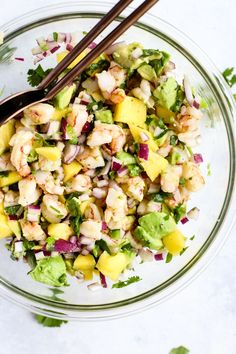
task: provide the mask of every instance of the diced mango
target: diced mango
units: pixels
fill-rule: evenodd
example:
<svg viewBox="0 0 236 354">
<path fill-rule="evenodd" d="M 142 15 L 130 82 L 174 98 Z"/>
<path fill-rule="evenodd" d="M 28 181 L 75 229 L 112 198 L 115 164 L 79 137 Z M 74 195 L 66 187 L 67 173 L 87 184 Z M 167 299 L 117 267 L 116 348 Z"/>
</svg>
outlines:
<svg viewBox="0 0 236 354">
<path fill-rule="evenodd" d="M 151 181 L 153 181 L 165 170 L 168 165 L 168 161 L 163 157 L 160 155 L 156 153 L 151 150 L 149 150 L 149 156 L 147 161 L 142 159 L 140 162 L 140 163 L 144 169 Z"/>
<path fill-rule="evenodd" d="M 61 150 L 59 148 L 55 147 L 40 147 L 35 149 L 38 154 L 44 157 L 49 160 L 54 161 L 60 159 L 61 155 Z"/>
<path fill-rule="evenodd" d="M 74 68 L 88 53 L 89 51 L 89 49 L 85 49 L 69 66 L 67 67 L 70 69 Z M 60 63 L 70 52 L 67 50 L 57 54 L 57 62 Z"/>
<path fill-rule="evenodd" d="M 8 218 L 8 225 L 13 234 L 15 235 L 18 240 L 22 239 L 21 238 L 21 228 L 19 222 L 16 220 L 9 220 Z"/>
<path fill-rule="evenodd" d="M 141 143 L 143 142 L 142 137 L 142 133 L 146 135 L 149 139 L 150 140 L 144 142 L 147 144 L 148 144 L 149 148 L 153 150 L 154 152 L 158 150 L 158 145 L 154 140 L 152 134 L 147 130 L 136 126 L 132 124 L 129 124 L 129 127 L 132 135 L 136 143 Z"/>
<path fill-rule="evenodd" d="M 130 257 L 124 253 L 118 253 L 115 255 L 110 255 L 105 251 L 104 251 L 99 258 L 99 259 L 96 266 L 99 271 L 103 274 L 108 277 L 112 280 L 117 280 L 122 272 L 123 272 L 130 263 L 131 261 Z"/>
<path fill-rule="evenodd" d="M 4 214 L 4 206 L 3 202 L 0 202 L 0 214 Z"/>
<path fill-rule="evenodd" d="M 90 254 L 84 256 L 80 254 L 75 260 L 73 266 L 74 269 L 76 270 L 80 270 L 84 272 L 85 271 L 90 271 L 92 272 L 94 268 L 96 263 L 94 257 Z"/>
<path fill-rule="evenodd" d="M 93 278 L 93 270 L 84 270 L 83 272 L 84 276 L 84 280 L 92 280 Z"/>
<path fill-rule="evenodd" d="M 0 127 L 0 156 L 9 146 L 9 142 L 11 138 L 15 131 L 15 120 L 10 120 L 9 122 L 5 124 Z"/>
<path fill-rule="evenodd" d="M 145 127 L 145 125 L 147 110 L 146 105 L 140 100 L 136 98 L 132 97 L 126 96 L 124 100 L 120 103 L 115 106 L 114 119 L 115 121 L 130 124 L 141 127 Z"/>
<path fill-rule="evenodd" d="M 170 253 L 174 255 L 178 254 L 184 249 L 185 245 L 185 238 L 181 231 L 178 229 L 164 237 L 162 240 L 165 247 L 168 251 Z"/>
<path fill-rule="evenodd" d="M 13 233 L 8 224 L 8 217 L 5 215 L 0 215 L 0 239 L 7 237 L 11 237 L 13 234 Z"/>
<path fill-rule="evenodd" d="M 63 109 L 55 109 L 54 113 L 51 119 L 54 120 L 59 120 L 59 121 L 63 118 L 67 117 L 68 113 L 72 112 L 71 111 L 71 109 L 70 108 L 67 108 Z"/>
<path fill-rule="evenodd" d="M 166 108 L 159 106 L 156 107 L 156 112 L 159 118 L 163 118 L 166 122 L 169 122 L 172 117 L 174 118 L 175 117 L 175 113 L 171 111 Z"/>
<path fill-rule="evenodd" d="M 64 182 L 66 182 L 79 173 L 82 168 L 82 167 L 78 162 L 74 160 L 72 163 L 68 164 L 63 164 L 64 176 Z"/>
<path fill-rule="evenodd" d="M 10 172 L 9 172 L 7 176 L 1 176 L 0 179 L 0 187 L 4 187 L 15 183 L 21 180 L 22 178 L 18 172 L 14 171 Z"/>
<path fill-rule="evenodd" d="M 56 223 L 54 224 L 49 224 L 48 227 L 48 234 L 56 240 L 61 239 L 68 240 L 70 236 L 71 236 L 74 234 L 73 230 L 68 224 L 64 223 Z"/>
<path fill-rule="evenodd" d="M 80 208 L 81 212 L 83 215 L 85 211 L 88 206 L 92 203 L 94 203 L 95 199 L 96 198 L 93 197 L 89 198 L 89 199 L 82 202 L 81 201 Z"/>
</svg>

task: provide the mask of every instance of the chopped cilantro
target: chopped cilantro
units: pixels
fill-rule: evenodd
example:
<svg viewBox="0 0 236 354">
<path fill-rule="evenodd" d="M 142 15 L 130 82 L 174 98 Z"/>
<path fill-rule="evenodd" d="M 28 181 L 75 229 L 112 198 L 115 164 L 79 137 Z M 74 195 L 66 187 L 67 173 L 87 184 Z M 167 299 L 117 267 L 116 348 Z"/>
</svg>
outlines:
<svg viewBox="0 0 236 354">
<path fill-rule="evenodd" d="M 224 78 L 230 87 L 233 87 L 236 83 L 236 75 L 232 73 L 234 73 L 234 67 L 229 68 L 225 69 L 223 73 L 222 74 Z"/>
<path fill-rule="evenodd" d="M 170 145 L 175 146 L 176 146 L 178 141 L 178 137 L 176 135 L 172 135 L 171 137 L 170 135 Z"/>
<path fill-rule="evenodd" d="M 50 208 L 58 214 L 58 217 L 63 217 L 63 216 L 60 211 L 61 210 L 59 210 L 56 208 L 50 205 Z"/>
<path fill-rule="evenodd" d="M 172 210 L 174 218 L 177 224 L 178 223 L 182 217 L 186 215 L 186 205 L 182 204 L 179 204 L 178 206 L 173 209 Z"/>
<path fill-rule="evenodd" d="M 78 142 L 78 138 L 73 128 L 69 123 L 66 128 L 66 131 L 69 136 L 69 142 L 74 145 L 76 145 Z"/>
<path fill-rule="evenodd" d="M 101 101 L 98 102 L 94 100 L 92 102 L 87 105 L 87 110 L 91 113 L 92 113 L 96 110 L 101 110 L 104 106 L 103 102 Z"/>
<path fill-rule="evenodd" d="M 53 32 L 53 38 L 56 43 L 58 40 L 58 33 L 57 32 Z"/>
<path fill-rule="evenodd" d="M 195 236 L 194 234 L 192 237 L 190 237 L 191 242 L 193 239 L 194 241 Z"/>
<path fill-rule="evenodd" d="M 160 129 L 166 130 L 167 128 L 167 127 L 164 122 L 162 118 L 160 118 L 157 123 Z"/>
<path fill-rule="evenodd" d="M 84 36 L 88 34 L 88 32 L 86 31 L 82 31 L 82 33 Z"/>
<path fill-rule="evenodd" d="M 44 71 L 44 70 L 41 65 L 37 65 L 39 66 L 35 69 L 29 69 L 27 73 L 28 77 L 27 80 L 29 84 L 33 87 L 35 87 L 39 85 L 42 81 L 49 73 L 52 69 L 51 68 Z"/>
<path fill-rule="evenodd" d="M 173 257 L 171 253 L 167 253 L 166 259 L 165 263 L 170 263 L 171 262 Z"/>
<path fill-rule="evenodd" d="M 179 183 L 180 186 L 184 186 L 186 182 L 186 179 L 183 177 L 181 177 Z"/>
<path fill-rule="evenodd" d="M 173 194 L 171 193 L 164 192 L 160 191 L 159 193 L 151 194 L 151 199 L 155 202 L 160 202 L 160 203 L 164 201 L 166 199 L 170 197 L 173 197 Z"/>
<path fill-rule="evenodd" d="M 53 246 L 54 246 L 56 240 L 52 237 L 48 237 L 46 240 L 46 249 L 47 251 L 51 251 L 53 250 Z"/>
<path fill-rule="evenodd" d="M 181 252 L 180 253 L 180 257 L 188 248 L 189 247 L 184 247 L 186 248 L 183 248 Z"/>
<path fill-rule="evenodd" d="M 207 165 L 207 176 L 211 176 L 211 167 L 209 162 Z"/>
<path fill-rule="evenodd" d="M 35 243 L 33 241 L 29 241 L 26 239 L 24 239 L 23 242 L 23 246 L 24 250 L 31 250 L 34 246 L 35 248 Z"/>
<path fill-rule="evenodd" d="M 73 195 L 67 199 L 67 206 L 69 210 L 70 214 L 70 223 L 75 233 L 78 235 L 80 234 L 80 225 L 82 221 L 82 216 L 80 208 L 80 203 L 79 199 L 75 197 Z"/>
<path fill-rule="evenodd" d="M 11 215 L 18 215 L 20 211 L 21 208 L 23 212 L 22 206 L 17 204 L 17 205 L 5 207 L 5 210 L 6 214 Z"/>
<path fill-rule="evenodd" d="M 132 177 L 139 176 L 142 170 L 141 169 L 138 165 L 134 164 L 130 164 L 132 165 L 128 165 L 129 175 Z"/>
<path fill-rule="evenodd" d="M 9 173 L 8 171 L 0 171 L 0 177 L 8 177 Z"/>
<path fill-rule="evenodd" d="M 46 317 L 41 315 L 35 315 L 35 318 L 38 323 L 43 325 L 45 327 L 59 327 L 63 324 L 68 323 L 68 321 L 55 319 L 53 318 Z"/>
<path fill-rule="evenodd" d="M 33 148 L 30 152 L 30 153 L 27 158 L 27 162 L 30 163 L 31 163 L 37 160 L 38 159 L 38 155 L 34 149 Z"/>
<path fill-rule="evenodd" d="M 101 239 L 97 241 L 96 241 L 95 245 L 99 247 L 99 249 L 102 249 L 100 250 L 105 251 L 109 254 L 111 254 L 111 252 L 106 242 L 102 239 Z"/>
<path fill-rule="evenodd" d="M 133 276 L 129 277 L 126 281 L 119 281 L 111 286 L 113 287 L 111 288 L 122 288 L 127 286 L 136 282 L 138 282 L 142 280 L 139 276 Z"/>
</svg>

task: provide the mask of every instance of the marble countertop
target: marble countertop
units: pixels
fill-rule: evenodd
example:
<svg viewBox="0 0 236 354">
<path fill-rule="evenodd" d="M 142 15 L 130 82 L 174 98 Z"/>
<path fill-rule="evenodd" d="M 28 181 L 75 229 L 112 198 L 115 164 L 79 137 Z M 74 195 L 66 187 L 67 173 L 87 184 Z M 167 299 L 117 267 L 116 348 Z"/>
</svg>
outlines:
<svg viewBox="0 0 236 354">
<path fill-rule="evenodd" d="M 170 349 L 176 346 L 183 345 L 189 348 L 191 354 L 236 354 L 236 280 L 235 276 L 236 260 L 236 241 L 235 237 L 236 227 L 220 253 L 206 270 L 189 286 L 177 295 L 158 307 L 134 316 L 107 322 L 85 323 L 69 323 L 59 328 L 44 328 L 37 324 L 30 313 L 0 298 L 0 354 L 52 354 L 60 352 L 68 354 L 82 353 L 87 354 L 152 354 L 168 354 Z M 203 48 L 221 70 L 227 67 L 236 65 L 236 47 L 235 43 L 236 25 L 235 19 L 236 9 L 236 0 L 178 0 L 166 0 L 160 2 L 152 12 L 181 29 Z M 55 0 L 1 0 L 0 25 L 21 14 L 48 4 L 53 4 L 59 2 Z"/>
</svg>

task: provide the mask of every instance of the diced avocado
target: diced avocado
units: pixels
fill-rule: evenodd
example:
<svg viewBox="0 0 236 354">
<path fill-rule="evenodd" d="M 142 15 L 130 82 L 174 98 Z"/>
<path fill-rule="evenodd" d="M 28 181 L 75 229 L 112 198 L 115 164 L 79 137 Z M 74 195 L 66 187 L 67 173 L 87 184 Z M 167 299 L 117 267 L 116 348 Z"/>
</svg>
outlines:
<svg viewBox="0 0 236 354">
<path fill-rule="evenodd" d="M 9 148 L 9 142 L 11 138 L 15 131 L 15 120 L 10 120 L 9 122 L 5 124 L 0 127 L 0 155 L 7 149 Z"/>
<path fill-rule="evenodd" d="M 143 136 L 147 137 L 149 139 L 144 143 L 148 144 L 149 148 L 153 151 L 157 151 L 159 147 L 157 143 L 155 142 L 153 137 L 151 133 L 146 129 L 144 129 L 134 125 L 135 124 L 129 124 L 130 131 L 136 143 L 143 143 Z"/>
<path fill-rule="evenodd" d="M 118 253 L 115 255 L 109 255 L 105 250 L 100 256 L 96 266 L 99 271 L 103 274 L 108 277 L 112 280 L 117 280 L 122 272 L 123 272 L 132 261 L 133 259 L 133 254 L 132 256 L 127 253 L 122 252 Z"/>
<path fill-rule="evenodd" d="M 18 172 L 14 171 L 10 172 L 9 171 L 8 175 L 4 176 L 0 176 L 0 187 L 4 187 L 15 183 L 21 180 L 22 178 Z"/>
<path fill-rule="evenodd" d="M 142 60 L 133 58 L 132 56 L 132 52 L 136 49 L 138 48 L 143 49 L 143 47 L 138 43 L 135 42 L 128 45 L 123 44 L 125 45 L 119 47 L 113 54 L 113 57 L 115 61 L 123 67 L 128 69 L 132 71 L 134 69 L 139 66 L 142 62 Z"/>
<path fill-rule="evenodd" d="M 111 110 L 98 110 L 100 111 L 96 111 L 95 114 L 96 119 L 101 121 L 103 123 L 111 124 L 113 123 L 113 119 Z"/>
<path fill-rule="evenodd" d="M 128 168 L 130 177 L 134 177 L 139 176 L 142 170 L 140 166 L 136 164 L 130 164 L 132 165 L 128 165 Z"/>
<path fill-rule="evenodd" d="M 143 160 L 140 163 L 143 168 L 147 174 L 149 178 L 153 181 L 164 171 L 168 165 L 168 161 L 163 157 L 157 153 L 156 153 L 151 150 L 149 150 L 149 156 L 147 161 Z"/>
<path fill-rule="evenodd" d="M 69 164 L 63 164 L 64 176 L 64 182 L 66 182 L 68 181 L 77 174 L 79 173 L 82 168 L 82 167 L 78 162 L 74 160 L 74 161 Z"/>
<path fill-rule="evenodd" d="M 172 232 L 176 230 L 176 224 L 173 218 L 169 215 L 165 213 L 161 212 L 153 212 L 143 216 L 139 220 L 139 226 L 136 228 L 134 233 L 136 238 L 145 246 L 147 246 L 153 249 L 159 249 L 163 246 L 162 242 L 162 238 Z"/>
<path fill-rule="evenodd" d="M 112 230 L 111 233 L 111 238 L 116 239 L 114 240 L 119 240 L 121 236 L 121 234 L 120 229 L 115 229 L 117 230 Z"/>
<path fill-rule="evenodd" d="M 84 257 L 81 253 L 75 260 L 73 265 L 73 269 L 77 270 L 86 271 L 92 271 L 94 268 L 96 263 L 94 257 L 90 254 L 89 254 L 85 256 Z"/>
<path fill-rule="evenodd" d="M 8 219 L 6 215 L 2 215 L 1 213 L 0 218 L 0 239 L 3 238 L 7 237 L 11 237 L 13 234 L 12 230 L 11 229 L 8 224 Z"/>
<path fill-rule="evenodd" d="M 64 223 L 56 223 L 54 224 L 49 224 L 48 227 L 48 234 L 56 240 L 61 239 L 68 240 L 70 236 L 71 236 L 74 234 L 73 230 L 68 224 Z"/>
<path fill-rule="evenodd" d="M 58 287 L 62 286 L 66 286 L 68 285 L 66 279 L 66 266 L 62 256 L 57 256 L 53 257 L 49 256 L 51 257 L 46 257 L 37 261 L 37 264 L 35 268 L 29 273 L 32 278 L 36 281 L 52 286 Z"/>
<path fill-rule="evenodd" d="M 55 97 L 54 100 L 55 107 L 60 110 L 63 110 L 68 107 L 72 98 L 72 97 L 76 90 L 76 85 L 73 83 L 72 85 L 64 87 Z"/>
<path fill-rule="evenodd" d="M 8 218 L 8 225 L 11 230 L 18 240 L 22 239 L 21 238 L 21 228 L 19 222 L 16 220 L 9 220 Z"/>
<path fill-rule="evenodd" d="M 130 124 L 141 127 L 145 127 L 145 125 L 147 110 L 146 105 L 140 100 L 136 98 L 132 97 L 126 96 L 123 102 L 116 104 L 114 114 L 114 121 L 119 122 Z"/>
<path fill-rule="evenodd" d="M 138 72 L 141 76 L 143 78 L 146 80 L 153 82 L 154 80 L 154 83 L 157 79 L 157 76 L 155 71 L 151 65 L 145 64 L 143 65 L 141 65 L 137 70 Z"/>
<path fill-rule="evenodd" d="M 36 153 L 44 157 L 49 160 L 54 161 L 56 161 L 61 158 L 61 150 L 59 148 L 55 147 L 40 147 L 35 149 Z"/>
<path fill-rule="evenodd" d="M 168 251 L 170 253 L 173 255 L 179 254 L 184 248 L 185 246 L 185 238 L 181 231 L 177 229 L 176 230 L 172 232 L 163 238 L 162 240 L 165 247 Z"/>
<path fill-rule="evenodd" d="M 153 92 L 153 96 L 157 99 L 158 105 L 159 105 L 169 110 L 175 103 L 177 95 L 177 91 L 178 85 L 175 79 L 171 77 L 169 77 L 166 81 L 159 85 Z"/>
<path fill-rule="evenodd" d="M 126 166 L 131 164 L 135 164 L 136 162 L 136 161 L 135 157 L 128 153 L 124 151 L 121 151 L 116 154 L 117 159 L 119 159 L 122 163 L 122 165 Z"/>
</svg>

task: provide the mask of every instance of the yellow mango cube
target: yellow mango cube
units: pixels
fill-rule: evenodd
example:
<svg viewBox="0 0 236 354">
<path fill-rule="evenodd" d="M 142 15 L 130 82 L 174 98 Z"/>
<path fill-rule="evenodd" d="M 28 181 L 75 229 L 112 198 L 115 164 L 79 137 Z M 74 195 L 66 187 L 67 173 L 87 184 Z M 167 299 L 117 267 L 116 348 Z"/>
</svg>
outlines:
<svg viewBox="0 0 236 354">
<path fill-rule="evenodd" d="M 177 229 L 163 238 L 162 241 L 165 247 L 168 251 L 170 253 L 173 255 L 179 254 L 184 248 L 185 246 L 185 238 L 181 231 Z"/>
<path fill-rule="evenodd" d="M 74 160 L 72 163 L 68 164 L 63 164 L 64 176 L 64 182 L 66 182 L 79 173 L 82 168 L 82 167 L 78 162 Z"/>
<path fill-rule="evenodd" d="M 112 280 L 117 280 L 122 272 L 123 272 L 130 263 L 131 261 L 130 257 L 124 253 L 118 253 L 115 255 L 110 255 L 105 251 L 104 251 L 99 258 L 96 267 L 101 273 L 108 277 Z"/>
<path fill-rule="evenodd" d="M 145 127 L 145 123 L 146 119 L 147 111 L 146 105 L 140 100 L 136 98 L 132 97 L 126 96 L 124 100 L 120 103 L 115 106 L 114 117 L 114 121 L 119 122 L 130 124 L 141 127 Z"/>
<path fill-rule="evenodd" d="M 73 265 L 73 269 L 76 270 L 80 270 L 84 272 L 85 271 L 90 271 L 92 272 L 94 268 L 96 263 L 94 257 L 90 254 L 84 256 L 80 254 L 75 260 Z"/>
<path fill-rule="evenodd" d="M 13 236 L 13 233 L 8 224 L 8 217 L 6 215 L 2 215 L 1 213 L 0 218 L 0 239 Z"/>
<path fill-rule="evenodd" d="M 16 220 L 9 220 L 8 218 L 8 225 L 13 234 L 15 235 L 18 240 L 22 239 L 21 238 L 21 228 L 19 222 Z"/>
<path fill-rule="evenodd" d="M 22 178 L 18 172 L 14 171 L 10 172 L 9 172 L 7 176 L 1 176 L 0 179 L 0 187 L 3 187 L 8 186 L 17 182 L 21 180 Z"/>
<path fill-rule="evenodd" d="M 53 115 L 51 119 L 55 121 L 55 120 L 59 120 L 60 121 L 61 119 L 66 117 L 71 111 L 71 109 L 70 108 L 60 109 L 56 109 L 56 107 Z"/>
<path fill-rule="evenodd" d="M 152 134 L 147 130 L 139 127 L 132 124 L 129 124 L 129 127 L 134 140 L 138 143 L 142 143 L 143 142 L 142 138 L 142 134 L 144 134 L 150 139 L 144 142 L 146 143 L 147 145 L 148 143 L 149 148 L 154 151 L 154 152 L 158 150 L 158 145 L 154 140 Z"/>
<path fill-rule="evenodd" d="M 171 111 L 166 108 L 159 106 L 157 106 L 156 109 L 157 116 L 160 118 L 162 118 L 166 121 L 168 122 L 170 119 L 171 118 L 175 118 L 175 113 Z"/>
<path fill-rule="evenodd" d="M 15 120 L 10 120 L 9 122 L 5 124 L 0 127 L 0 156 L 9 146 L 9 142 L 11 138 L 15 131 Z"/>
<path fill-rule="evenodd" d="M 149 153 L 148 160 L 140 160 L 140 163 L 144 169 L 148 176 L 151 180 L 152 182 L 166 169 L 168 165 L 168 161 L 163 157 L 160 155 L 159 155 L 151 150 L 149 150 Z"/>
<path fill-rule="evenodd" d="M 0 214 L 4 214 L 4 205 L 2 201 L 0 204 Z"/>
<path fill-rule="evenodd" d="M 49 160 L 54 161 L 56 161 L 61 158 L 61 150 L 59 148 L 55 147 L 40 147 L 35 149 L 38 154 L 44 157 Z"/>
<path fill-rule="evenodd" d="M 67 67 L 70 69 L 74 68 L 88 53 L 90 51 L 89 49 L 85 49 L 69 66 Z M 57 57 L 57 62 L 60 63 L 70 52 L 67 50 L 57 54 L 56 59 Z"/>
<path fill-rule="evenodd" d="M 74 233 L 73 229 L 67 224 L 65 223 L 56 223 L 54 224 L 49 224 L 48 227 L 48 234 L 56 240 L 61 239 L 68 240 L 70 236 L 72 236 Z"/>
</svg>

